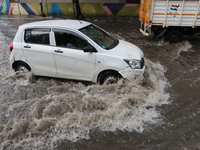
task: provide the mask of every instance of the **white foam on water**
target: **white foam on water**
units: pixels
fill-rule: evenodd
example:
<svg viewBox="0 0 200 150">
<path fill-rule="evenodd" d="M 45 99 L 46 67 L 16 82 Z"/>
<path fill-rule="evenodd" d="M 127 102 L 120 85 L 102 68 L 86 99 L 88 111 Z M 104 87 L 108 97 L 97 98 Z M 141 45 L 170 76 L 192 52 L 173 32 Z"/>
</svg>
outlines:
<svg viewBox="0 0 200 150">
<path fill-rule="evenodd" d="M 46 78 L 42 78 L 36 79 L 31 73 L 25 74 L 16 74 L 15 72 L 8 69 L 8 64 L 5 64 L 5 58 L 0 58 L 5 66 L 0 69 L 0 142 L 0 149 L 8 148 L 11 149 L 54 149 L 58 143 L 64 140 L 76 141 L 80 139 L 89 139 L 92 131 L 99 130 L 103 132 L 114 132 L 118 130 L 131 132 L 135 131 L 141 133 L 147 128 L 148 124 L 156 124 L 162 122 L 162 117 L 156 107 L 165 104 L 169 104 L 169 95 L 165 90 L 169 84 L 165 76 L 165 68 L 158 63 L 154 63 L 146 59 L 146 66 L 147 68 L 144 76 L 139 76 L 133 82 L 128 82 L 124 80 L 120 80 L 118 84 L 106 85 L 101 86 L 97 84 L 87 85 L 87 86 L 80 82 L 78 83 Z M 11 39 L 5 39 L 0 31 L 1 38 L 0 42 L 7 43 Z M 9 49 L 4 55 L 8 57 Z M 3 50 L 8 46 L 4 45 Z M 119 38 L 123 39 L 123 38 L 115 34 Z"/>
<path fill-rule="evenodd" d="M 179 42 L 176 46 L 174 43 L 175 47 L 178 45 L 177 50 L 178 51 L 174 51 L 174 60 L 179 58 L 180 57 L 180 53 L 182 52 L 186 52 L 187 51 L 191 48 L 192 48 L 192 45 L 188 42 L 190 41 L 184 41 L 180 43 Z"/>
<path fill-rule="evenodd" d="M 60 142 L 64 140 L 76 141 L 83 138 L 89 139 L 91 131 L 97 130 L 114 132 L 118 130 L 131 132 L 133 131 L 141 133 L 147 128 L 148 124 L 154 124 L 161 123 L 162 117 L 156 107 L 165 104 L 169 104 L 169 95 L 165 90 L 168 85 L 169 85 L 164 75 L 165 73 L 165 68 L 158 63 L 154 63 L 149 60 L 146 60 L 146 68 L 145 76 L 139 76 L 133 82 L 128 82 L 125 80 L 121 80 L 116 84 L 102 86 L 97 84 L 87 85 L 87 86 L 80 82 L 78 83 L 53 79 L 43 78 L 36 79 L 30 74 L 22 74 L 18 75 L 13 72 L 0 71 L 0 82 L 3 87 L 1 87 L 0 112 L 0 133 L 1 149 L 8 147 L 11 149 L 22 148 L 31 148 L 35 149 L 46 148 L 54 148 Z"/>
<path fill-rule="evenodd" d="M 0 149 L 52 149 L 56 148 L 57 144 L 65 140 L 76 141 L 80 139 L 89 139 L 93 131 L 97 130 L 100 132 L 114 132 L 118 130 L 129 132 L 136 132 L 141 133 L 148 129 L 148 124 L 158 124 L 162 123 L 162 117 L 160 111 L 157 107 L 165 104 L 169 104 L 169 94 L 165 91 L 169 84 L 165 76 L 165 69 L 162 65 L 146 60 L 147 69 L 144 76 L 137 77 L 135 81 L 129 82 L 122 80 L 117 84 L 102 86 L 96 84 L 92 85 L 86 85 L 82 83 L 78 83 L 67 81 L 45 78 L 35 78 L 31 73 L 27 74 L 17 74 L 9 70 L 9 45 L 12 39 L 3 35 L 0 31 L 0 49 L 1 53 L 0 58 L 1 69 L 0 70 Z M 167 45 L 167 50 L 166 48 L 168 60 L 173 60 L 181 58 L 181 52 L 186 52 L 193 46 L 187 41 L 173 44 L 165 43 L 162 40 L 158 42 L 149 41 L 143 38 L 132 41 L 138 45 L 156 46 L 161 49 Z M 142 35 L 133 32 L 124 37 L 128 40 L 132 38 L 129 37 L 139 38 Z M 7 35 L 11 37 L 17 30 L 13 28 Z M 192 83 L 198 86 L 199 77 Z M 112 35 L 120 39 L 125 39 L 117 34 Z M 191 71 L 198 71 L 198 66 Z M 3 22 L 4 27 L 9 25 Z M 197 141 L 197 149 L 200 144 Z M 197 112 L 199 115 L 200 111 L 198 108 Z"/>
</svg>

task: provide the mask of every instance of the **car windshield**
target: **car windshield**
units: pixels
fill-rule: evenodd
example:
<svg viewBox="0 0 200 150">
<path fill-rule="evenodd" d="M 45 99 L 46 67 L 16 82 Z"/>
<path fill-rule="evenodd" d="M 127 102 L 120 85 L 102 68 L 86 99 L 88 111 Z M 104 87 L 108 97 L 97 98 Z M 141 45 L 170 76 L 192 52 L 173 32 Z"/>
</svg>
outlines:
<svg viewBox="0 0 200 150">
<path fill-rule="evenodd" d="M 83 28 L 78 31 L 80 31 L 86 35 L 90 38 L 100 46 L 105 49 L 108 50 L 109 50 L 117 46 L 119 42 L 119 41 L 104 31 L 97 27 L 93 25 L 89 25 L 89 26 Z"/>
</svg>

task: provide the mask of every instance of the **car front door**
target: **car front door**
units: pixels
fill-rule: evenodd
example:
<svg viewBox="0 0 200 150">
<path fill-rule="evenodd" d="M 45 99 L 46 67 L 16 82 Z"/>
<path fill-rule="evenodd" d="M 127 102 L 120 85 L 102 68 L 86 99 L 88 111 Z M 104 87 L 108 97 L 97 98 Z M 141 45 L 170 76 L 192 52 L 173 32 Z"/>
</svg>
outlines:
<svg viewBox="0 0 200 150">
<path fill-rule="evenodd" d="M 88 81 L 92 81 L 94 74 L 95 67 L 96 53 L 88 52 L 84 52 L 83 49 L 84 45 L 86 45 L 86 40 L 75 33 L 70 31 L 57 29 L 53 29 L 55 41 L 54 54 L 55 62 L 58 76 L 71 79 L 75 79 Z"/>
<path fill-rule="evenodd" d="M 36 75 L 55 76 L 57 76 L 56 72 L 56 68 L 53 53 L 53 48 L 50 44 L 50 28 L 36 28 L 32 29 L 26 29 L 24 33 L 24 39 L 22 39 L 22 47 L 25 57 L 26 58 L 28 63 L 30 64 L 31 68 Z"/>
</svg>

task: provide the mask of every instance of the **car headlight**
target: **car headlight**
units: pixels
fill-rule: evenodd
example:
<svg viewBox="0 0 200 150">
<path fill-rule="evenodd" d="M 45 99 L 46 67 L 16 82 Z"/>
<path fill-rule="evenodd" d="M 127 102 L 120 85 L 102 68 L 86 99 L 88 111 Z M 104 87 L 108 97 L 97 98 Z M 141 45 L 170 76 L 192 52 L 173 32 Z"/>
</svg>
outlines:
<svg viewBox="0 0 200 150">
<path fill-rule="evenodd" d="M 124 60 L 131 68 L 135 69 L 139 69 L 143 68 L 144 62 L 143 58 L 141 61 L 137 60 L 128 60 L 124 59 Z"/>
</svg>

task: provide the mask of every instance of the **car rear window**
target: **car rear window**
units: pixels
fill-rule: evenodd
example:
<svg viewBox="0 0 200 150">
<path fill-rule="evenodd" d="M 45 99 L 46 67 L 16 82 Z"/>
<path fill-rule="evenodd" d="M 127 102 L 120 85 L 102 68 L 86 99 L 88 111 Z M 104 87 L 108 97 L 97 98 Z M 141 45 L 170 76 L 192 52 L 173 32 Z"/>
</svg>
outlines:
<svg viewBox="0 0 200 150">
<path fill-rule="evenodd" d="M 48 45 L 50 44 L 49 39 L 49 35 L 50 29 L 29 29 L 25 30 L 24 40 L 25 42 L 26 43 L 41 44 Z"/>
</svg>

